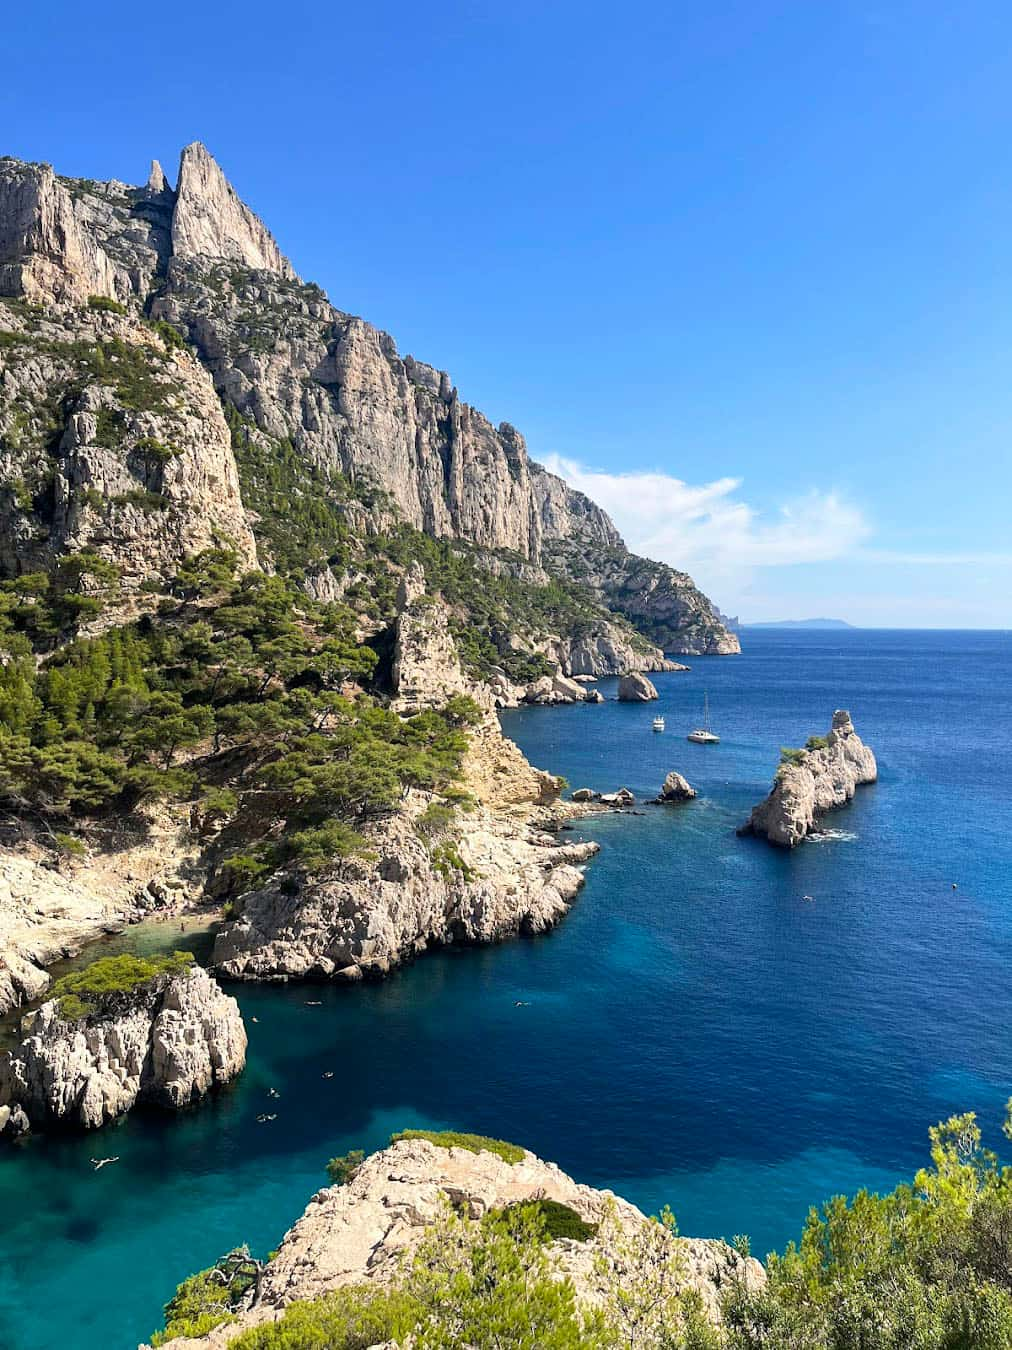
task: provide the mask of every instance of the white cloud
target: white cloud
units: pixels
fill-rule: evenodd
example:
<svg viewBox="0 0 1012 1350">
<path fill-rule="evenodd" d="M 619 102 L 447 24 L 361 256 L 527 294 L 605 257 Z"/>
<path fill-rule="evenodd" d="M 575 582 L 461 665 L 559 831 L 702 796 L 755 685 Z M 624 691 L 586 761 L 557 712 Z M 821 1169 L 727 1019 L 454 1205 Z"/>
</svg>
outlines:
<svg viewBox="0 0 1012 1350">
<path fill-rule="evenodd" d="M 697 487 L 662 472 L 634 471 L 616 474 L 590 468 L 554 453 L 545 459 L 545 466 L 585 493 L 607 510 L 632 550 L 690 572 L 699 583 L 724 597 L 725 604 L 743 591 L 754 568 L 787 566 L 828 561 L 852 554 L 871 531 L 862 512 L 835 492 L 813 491 L 780 507 L 771 517 L 762 514 L 737 495 L 743 480 L 727 477 Z"/>
</svg>

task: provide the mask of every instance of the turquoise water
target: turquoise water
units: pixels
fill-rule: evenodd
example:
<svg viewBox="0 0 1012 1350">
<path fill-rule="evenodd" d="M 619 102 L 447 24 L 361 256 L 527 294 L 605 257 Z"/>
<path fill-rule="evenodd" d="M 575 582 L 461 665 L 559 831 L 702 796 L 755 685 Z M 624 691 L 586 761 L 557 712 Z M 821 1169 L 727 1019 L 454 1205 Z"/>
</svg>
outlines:
<svg viewBox="0 0 1012 1350">
<path fill-rule="evenodd" d="M 180 1278 L 243 1239 L 264 1253 L 299 1215 L 333 1153 L 382 1144 L 392 1130 L 414 1124 L 458 1126 L 521 1141 L 589 1183 L 614 1186 L 649 1210 L 670 1200 L 685 1233 L 750 1235 L 760 1252 L 796 1234 L 811 1202 L 861 1184 L 890 1185 L 922 1162 L 927 1125 L 956 1109 L 979 1110 L 992 1143 L 1012 1084 L 1011 891 L 1009 855 L 1012 640 L 1007 634 L 855 632 L 749 633 L 741 659 L 695 659 L 692 672 L 657 677 L 661 707 L 608 704 L 509 712 L 503 724 L 534 761 L 591 787 L 654 793 L 670 767 L 680 769 L 701 792 L 694 804 L 584 822 L 576 833 L 602 842 L 582 895 L 562 927 L 543 939 L 430 955 L 384 984 L 354 988 L 236 988 L 251 1034 L 250 1066 L 236 1087 L 179 1118 L 139 1114 L 94 1137 L 39 1139 L 0 1154 L 0 1344 L 7 1350 L 130 1346 L 158 1324 L 160 1306 Z M 798 745 L 842 704 L 878 754 L 882 779 L 831 820 L 833 836 L 787 855 L 733 831 L 768 786 L 780 744 Z M 721 745 L 696 748 L 682 738 L 698 718 L 705 687 Z M 121 1160 L 95 1174 L 87 1159 L 117 1154 Z M 656 710 L 668 718 L 664 736 L 649 731 Z"/>
</svg>

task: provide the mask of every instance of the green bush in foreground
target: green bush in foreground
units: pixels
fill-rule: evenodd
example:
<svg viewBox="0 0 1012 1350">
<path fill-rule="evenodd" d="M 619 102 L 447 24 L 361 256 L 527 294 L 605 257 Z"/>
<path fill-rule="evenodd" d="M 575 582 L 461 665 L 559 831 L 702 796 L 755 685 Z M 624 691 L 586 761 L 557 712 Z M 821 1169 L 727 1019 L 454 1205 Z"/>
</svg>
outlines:
<svg viewBox="0 0 1012 1350">
<path fill-rule="evenodd" d="M 886 1196 L 860 1191 L 851 1200 L 839 1195 L 810 1212 L 801 1241 L 768 1258 L 769 1286 L 756 1294 L 739 1287 L 728 1291 L 724 1307 L 727 1350 L 945 1350 L 1005 1350 L 1012 1345 L 1012 1168 L 1000 1166 L 995 1155 L 983 1147 L 974 1115 L 956 1116 L 930 1130 L 932 1165 Z M 1012 1110 L 1007 1111 L 1004 1133 L 1012 1139 Z"/>
<path fill-rule="evenodd" d="M 485 1151 L 495 1154 L 511 1165 L 521 1161 L 525 1154 L 525 1150 L 514 1144 L 474 1134 L 445 1131 L 436 1131 L 416 1129 L 410 1129 L 392 1134 L 389 1143 L 393 1144 L 403 1140 L 422 1139 L 442 1148 L 462 1148 L 475 1153 Z"/>
<path fill-rule="evenodd" d="M 248 1330 L 231 1342 L 232 1350 L 361 1350 L 390 1341 L 399 1341 L 411 1331 L 419 1316 L 419 1308 L 412 1296 L 396 1289 L 353 1286 L 336 1290 L 317 1300 L 295 1303 L 288 1307 L 280 1321 Z"/>
<path fill-rule="evenodd" d="M 235 1312 L 248 1292 L 258 1281 L 264 1263 L 251 1256 L 248 1247 L 243 1246 L 227 1254 L 212 1266 L 189 1277 L 179 1284 L 173 1297 L 164 1307 L 165 1327 L 151 1335 L 150 1344 L 155 1348 L 180 1337 L 200 1337 L 215 1327 L 235 1320 Z"/>
<path fill-rule="evenodd" d="M 77 1020 L 95 1011 L 96 1001 L 109 994 L 126 992 L 137 988 L 158 976 L 184 970 L 194 963 L 190 952 L 177 951 L 168 956 L 160 958 L 146 958 L 125 954 L 99 959 L 80 971 L 73 972 L 58 979 L 51 988 L 50 997 L 58 999 L 60 1015 L 67 1020 Z"/>
</svg>

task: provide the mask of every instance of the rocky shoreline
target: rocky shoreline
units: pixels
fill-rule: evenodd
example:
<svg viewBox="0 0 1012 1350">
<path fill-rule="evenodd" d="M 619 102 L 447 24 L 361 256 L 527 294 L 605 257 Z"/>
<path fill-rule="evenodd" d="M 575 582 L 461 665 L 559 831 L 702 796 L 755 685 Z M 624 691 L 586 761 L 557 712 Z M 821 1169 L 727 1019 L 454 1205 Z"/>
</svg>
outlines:
<svg viewBox="0 0 1012 1350">
<path fill-rule="evenodd" d="M 102 995 L 92 1010 L 68 1009 L 55 998 L 22 1019 L 22 1039 L 16 1048 L 0 1053 L 0 1134 L 14 1135 L 61 1126 L 94 1130 L 141 1103 L 175 1110 L 191 1104 L 212 1089 L 233 1079 L 244 1067 L 248 1039 L 238 1006 L 201 967 L 192 967 L 157 977 L 129 991 Z"/>
</svg>

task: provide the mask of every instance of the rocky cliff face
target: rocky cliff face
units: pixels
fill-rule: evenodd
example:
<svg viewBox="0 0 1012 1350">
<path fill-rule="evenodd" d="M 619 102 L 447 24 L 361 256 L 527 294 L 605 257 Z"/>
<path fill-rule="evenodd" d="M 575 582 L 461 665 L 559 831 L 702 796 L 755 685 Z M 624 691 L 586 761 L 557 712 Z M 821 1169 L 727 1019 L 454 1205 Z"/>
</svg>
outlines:
<svg viewBox="0 0 1012 1350">
<path fill-rule="evenodd" d="M 557 544 L 553 566 L 566 576 L 581 571 L 587 558 L 608 555 L 609 563 L 594 580 L 603 603 L 629 616 L 662 646 L 679 651 L 729 651 L 738 649 L 711 605 L 684 575 L 663 567 L 646 578 L 638 560 L 630 560 L 612 523 L 596 505 L 529 459 L 522 435 L 506 422 L 496 427 L 460 398 L 448 375 L 410 357 L 401 358 L 391 337 L 330 305 L 318 287 L 302 284 L 262 222 L 244 205 L 203 145 L 184 149 L 175 192 L 156 164 L 144 187 L 57 177 L 50 167 L 0 159 L 0 294 L 43 305 L 79 305 L 90 296 L 115 297 L 135 314 L 170 320 L 193 343 L 221 398 L 243 418 L 246 436 L 263 451 L 284 442 L 325 477 L 336 473 L 384 491 L 404 521 L 430 534 L 452 536 L 537 561 Z M 209 502 L 194 482 L 189 498 Z M 189 466 L 180 462 L 178 477 L 190 481 Z M 32 375 L 35 385 L 46 387 L 45 371 Z M 213 470 L 227 490 L 227 476 L 219 465 Z M 224 524 L 237 525 L 231 506 Z"/>
<path fill-rule="evenodd" d="M 611 609 L 627 617 L 641 633 L 665 650 L 690 655 L 723 655 L 740 653 L 739 636 L 727 628 L 719 611 L 696 587 L 689 576 L 666 565 L 632 555 L 623 547 L 599 547 L 578 531 L 545 545 L 545 565 L 560 576 L 574 576 Z"/>
<path fill-rule="evenodd" d="M 0 570 L 8 576 L 51 571 L 64 556 L 89 548 L 120 569 L 122 589 L 135 592 L 147 580 L 171 577 L 183 556 L 218 543 L 236 547 L 245 567 L 256 564 L 255 546 L 242 501 L 229 432 L 210 378 L 190 352 L 170 347 L 133 316 L 51 306 L 41 316 L 0 305 L 0 323 L 5 327 L 0 355 Z"/>
<path fill-rule="evenodd" d="M 199 1340 L 178 1340 L 180 1350 L 224 1346 L 248 1327 L 274 1320 L 295 1300 L 313 1299 L 341 1286 L 366 1282 L 395 1285 L 402 1276 L 403 1263 L 448 1202 L 472 1219 L 511 1204 L 545 1198 L 568 1206 L 587 1223 L 599 1225 L 598 1233 L 587 1241 L 560 1240 L 552 1244 L 551 1255 L 559 1271 L 572 1279 L 578 1298 L 592 1304 L 599 1299 L 594 1280 L 595 1258 L 608 1255 L 616 1238 L 635 1231 L 647 1221 L 641 1212 L 625 1200 L 576 1182 L 556 1166 L 526 1152 L 521 1160 L 511 1164 L 492 1153 L 439 1147 L 422 1139 L 400 1141 L 367 1159 L 347 1185 L 325 1189 L 315 1195 L 266 1268 L 256 1304 L 240 1314 L 236 1322 L 218 1328 Z M 720 1241 L 672 1237 L 684 1263 L 683 1287 L 698 1291 L 705 1311 L 716 1321 L 721 1287 L 738 1278 L 754 1289 L 766 1282 L 762 1266 Z"/>
<path fill-rule="evenodd" d="M 169 1108 L 182 1108 L 236 1075 L 244 1068 L 247 1039 L 238 1006 L 206 972 L 197 967 L 158 979 L 131 992 L 106 996 L 96 1014 L 70 1022 L 62 1018 L 58 1001 L 51 1001 L 23 1019 L 21 1044 L 0 1056 L 0 1107 L 20 1108 L 33 1129 L 67 1124 L 87 1129 L 99 1127 L 141 1102 Z"/>
<path fill-rule="evenodd" d="M 775 845 L 791 848 L 802 842 L 822 815 L 846 804 L 853 797 L 858 786 L 877 781 L 877 767 L 873 751 L 859 739 L 847 710 L 836 710 L 824 746 L 806 751 L 796 763 L 785 762 L 778 769 L 773 788 L 766 800 L 754 808 L 749 819 L 739 832 L 762 836 Z"/>
</svg>

